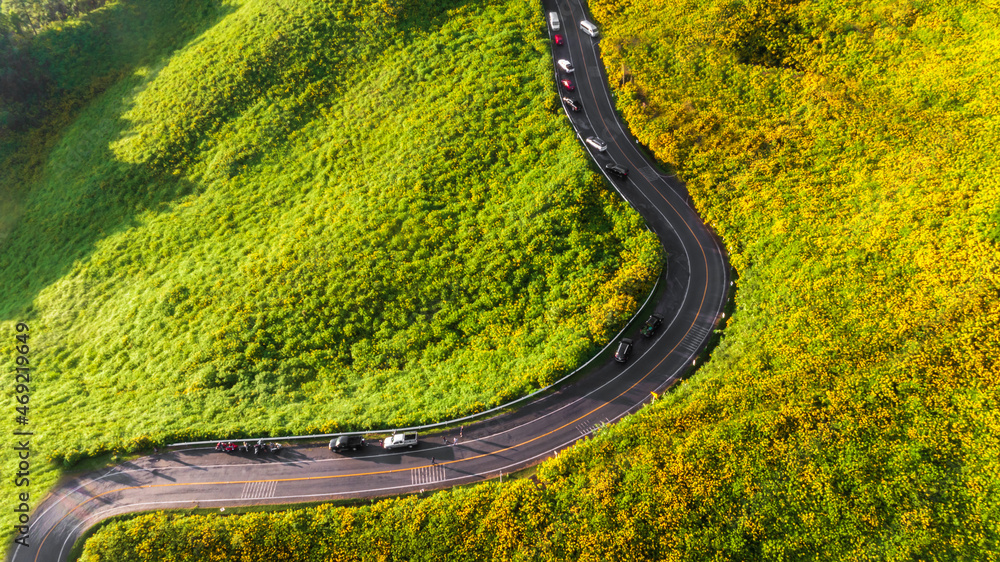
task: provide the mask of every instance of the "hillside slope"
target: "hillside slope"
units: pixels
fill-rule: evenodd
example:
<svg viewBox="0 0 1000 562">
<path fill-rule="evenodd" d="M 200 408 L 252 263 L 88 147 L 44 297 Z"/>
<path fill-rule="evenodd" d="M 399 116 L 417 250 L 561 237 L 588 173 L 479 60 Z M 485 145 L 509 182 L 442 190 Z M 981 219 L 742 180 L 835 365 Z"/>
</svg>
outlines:
<svg viewBox="0 0 1000 562">
<path fill-rule="evenodd" d="M 19 208 L 0 253 L 0 332 L 13 334 L 16 321 L 30 325 L 31 361 L 38 363 L 31 385 L 30 429 L 36 432 L 34 454 L 70 464 L 84 455 L 135 450 L 167 440 L 377 428 L 429 422 L 482 409 L 547 384 L 576 365 L 632 313 L 660 270 L 661 247 L 637 214 L 605 187 L 570 134 L 550 83 L 547 41 L 536 25 L 541 10 L 529 2 L 277 3 L 251 0 L 200 5 L 181 2 L 176 10 L 206 8 L 201 32 L 179 46 L 170 44 L 134 62 L 126 77 L 99 80 L 95 90 L 68 85 L 59 91 L 95 98 L 54 116 L 62 120 L 28 138 L 44 147 L 4 188 L 18 194 Z M 144 3 L 113 3 L 91 15 L 128 22 Z M 38 462 L 34 485 L 38 499 L 57 473 Z M 76 33 L 108 31 L 86 19 L 67 25 Z"/>
<path fill-rule="evenodd" d="M 1000 289 L 998 145 L 997 18 L 995 9 L 977 4 L 775 1 L 680 3 L 598 0 L 592 7 L 604 34 L 602 49 L 622 111 L 640 140 L 687 181 L 696 203 L 727 241 L 740 274 L 736 311 L 721 343 L 696 378 L 650 408 L 541 466 L 538 486 L 530 481 L 488 485 L 349 509 L 324 508 L 236 518 L 147 516 L 103 530 L 88 546 L 89 561 L 125 553 L 144 559 L 121 537 L 142 535 L 155 547 L 188 554 L 195 538 L 208 551 L 259 559 L 235 537 L 276 537 L 268 545 L 287 559 L 858 560 L 994 560 L 1000 557 L 1000 410 L 998 404 Z"/>
</svg>

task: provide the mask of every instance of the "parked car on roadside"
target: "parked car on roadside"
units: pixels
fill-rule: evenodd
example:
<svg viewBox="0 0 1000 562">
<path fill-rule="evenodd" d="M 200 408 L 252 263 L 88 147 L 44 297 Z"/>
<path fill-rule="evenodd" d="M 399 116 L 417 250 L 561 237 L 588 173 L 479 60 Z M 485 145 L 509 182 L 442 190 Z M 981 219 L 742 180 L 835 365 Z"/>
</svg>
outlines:
<svg viewBox="0 0 1000 562">
<path fill-rule="evenodd" d="M 367 444 L 364 438 L 359 435 L 341 435 L 330 441 L 329 446 L 330 450 L 338 453 L 348 450 L 356 451 L 366 446 Z"/>
<path fill-rule="evenodd" d="M 395 434 L 385 438 L 383 442 L 383 447 L 389 450 L 403 448 L 414 448 L 418 443 L 418 434 L 414 432 L 415 433 L 407 433 Z"/>
</svg>

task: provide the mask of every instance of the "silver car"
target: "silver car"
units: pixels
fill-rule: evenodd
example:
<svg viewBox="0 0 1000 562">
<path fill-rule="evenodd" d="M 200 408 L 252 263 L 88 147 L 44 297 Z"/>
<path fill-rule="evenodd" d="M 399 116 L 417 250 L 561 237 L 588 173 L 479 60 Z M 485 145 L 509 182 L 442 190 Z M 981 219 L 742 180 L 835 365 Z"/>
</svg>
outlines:
<svg viewBox="0 0 1000 562">
<path fill-rule="evenodd" d="M 558 59 L 557 64 L 564 72 L 569 73 L 574 72 L 574 68 L 570 61 L 563 59 Z"/>
<path fill-rule="evenodd" d="M 591 136 L 593 137 L 587 137 L 585 140 L 586 143 L 595 149 L 600 152 L 606 151 L 607 147 L 606 143 L 599 138 Z"/>
</svg>

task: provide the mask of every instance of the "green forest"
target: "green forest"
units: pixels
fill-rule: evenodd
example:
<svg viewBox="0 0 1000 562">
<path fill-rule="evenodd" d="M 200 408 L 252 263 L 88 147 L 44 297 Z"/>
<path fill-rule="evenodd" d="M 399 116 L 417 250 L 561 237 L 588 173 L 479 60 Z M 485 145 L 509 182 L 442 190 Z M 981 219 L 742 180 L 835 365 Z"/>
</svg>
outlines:
<svg viewBox="0 0 1000 562">
<path fill-rule="evenodd" d="M 570 131 L 549 76 L 550 59 L 540 6 L 530 2 L 302 2 L 178 0 L 111 2 L 82 16 L 50 20 L 35 34 L 7 27 L 4 78 L 16 82 L 23 64 L 39 72 L 37 88 L 4 89 L 6 118 L 0 153 L 5 169 L 0 185 L 5 206 L 0 231 L 0 332 L 14 337 L 16 324 L 25 322 L 32 373 L 26 428 L 34 432 L 33 498 L 39 500 L 65 469 L 90 456 L 146 451 L 162 443 L 198 439 L 376 429 L 439 421 L 482 410 L 547 385 L 601 348 L 643 302 L 662 266 L 662 248 L 640 217 L 605 184 Z M 10 475 L 18 459 L 9 454 L 3 461 Z M 15 364 L 13 345 L 4 348 L 8 364 Z"/>
<path fill-rule="evenodd" d="M 85 560 L 158 559 L 148 552 L 164 552 L 178 560 L 746 560 L 1000 560 L 1000 364 L 1000 190 L 996 147 L 1000 142 L 999 17 L 994 5 L 968 2 L 783 0 L 686 1 L 596 0 L 589 6 L 602 30 L 601 50 L 620 111 L 638 138 L 662 164 L 685 181 L 700 212 L 725 240 L 738 273 L 735 311 L 713 356 L 691 379 L 655 404 L 538 467 L 537 479 L 498 483 L 348 508 L 321 508 L 235 517 L 150 515 L 104 528 L 88 545 Z"/>
</svg>

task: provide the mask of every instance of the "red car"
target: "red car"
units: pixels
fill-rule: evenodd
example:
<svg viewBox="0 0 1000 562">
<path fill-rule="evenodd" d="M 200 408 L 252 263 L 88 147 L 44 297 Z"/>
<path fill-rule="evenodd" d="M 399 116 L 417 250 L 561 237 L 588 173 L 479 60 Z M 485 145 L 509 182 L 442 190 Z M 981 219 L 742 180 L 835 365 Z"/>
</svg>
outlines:
<svg viewBox="0 0 1000 562">
<path fill-rule="evenodd" d="M 564 44 L 564 40 L 563 36 L 559 34 L 555 34 L 553 38 L 555 44 L 558 45 L 562 45 Z"/>
<path fill-rule="evenodd" d="M 563 79 L 559 81 L 566 89 L 568 91 L 573 91 L 576 89 L 575 88 L 571 80 L 567 79 Z"/>
</svg>

